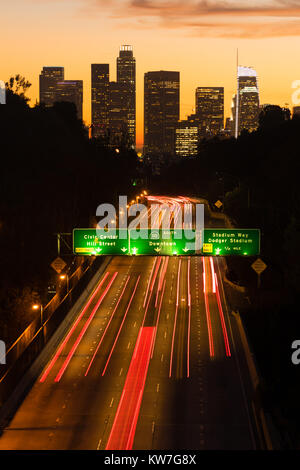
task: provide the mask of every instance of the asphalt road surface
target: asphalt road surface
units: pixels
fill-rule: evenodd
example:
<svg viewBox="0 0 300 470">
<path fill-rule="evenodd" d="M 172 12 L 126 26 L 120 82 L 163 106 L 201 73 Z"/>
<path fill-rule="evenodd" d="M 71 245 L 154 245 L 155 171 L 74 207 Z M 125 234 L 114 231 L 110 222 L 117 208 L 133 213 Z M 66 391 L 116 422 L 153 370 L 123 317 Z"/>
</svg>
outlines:
<svg viewBox="0 0 300 470">
<path fill-rule="evenodd" d="M 170 450 L 199 449 L 255 449 L 257 440 L 246 388 L 247 371 L 240 358 L 235 337 L 222 283 L 223 259 L 206 257 L 125 257 L 114 257 L 103 274 L 86 304 L 78 313 L 76 320 L 23 401 L 0 438 L 0 449 L 42 450 L 97 449 L 166 449 Z"/>
</svg>

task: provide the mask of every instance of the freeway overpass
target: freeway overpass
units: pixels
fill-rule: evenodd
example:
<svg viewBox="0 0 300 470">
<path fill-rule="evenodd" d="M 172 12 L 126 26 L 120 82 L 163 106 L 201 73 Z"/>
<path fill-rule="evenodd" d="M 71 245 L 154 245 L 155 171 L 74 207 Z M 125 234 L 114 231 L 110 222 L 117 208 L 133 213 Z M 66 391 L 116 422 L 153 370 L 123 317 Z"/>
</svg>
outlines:
<svg viewBox="0 0 300 470">
<path fill-rule="evenodd" d="M 249 375 L 243 356 L 234 318 L 230 315 L 221 278 L 225 267 L 223 258 L 178 256 L 134 257 L 114 256 L 103 273 L 100 269 L 95 287 L 85 304 L 78 309 L 77 315 L 30 390 L 0 437 L 0 449 L 52 450 L 87 449 L 91 450 L 160 449 L 176 450 L 193 449 L 207 450 L 214 449 L 237 450 L 261 448 L 250 398 L 248 391 Z M 180 200 L 153 197 L 152 201 L 180 204 Z M 205 224 L 212 227 L 216 222 L 210 218 Z"/>
</svg>

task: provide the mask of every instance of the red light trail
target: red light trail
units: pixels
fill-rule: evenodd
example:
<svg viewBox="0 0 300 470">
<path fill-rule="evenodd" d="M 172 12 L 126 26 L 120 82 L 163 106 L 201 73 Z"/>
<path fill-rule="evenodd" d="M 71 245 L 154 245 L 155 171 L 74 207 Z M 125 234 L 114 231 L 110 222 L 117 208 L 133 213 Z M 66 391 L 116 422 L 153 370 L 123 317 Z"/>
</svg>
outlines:
<svg viewBox="0 0 300 470">
<path fill-rule="evenodd" d="M 226 352 L 226 356 L 230 357 L 231 355 L 227 331 L 224 316 L 222 306 L 220 298 L 219 290 L 218 285 L 217 276 L 215 273 L 216 289 L 216 293 L 218 305 L 219 313 L 222 327 L 224 340 Z"/>
<path fill-rule="evenodd" d="M 100 305 L 105 297 L 116 277 L 118 273 L 116 272 L 115 272 L 105 290 L 95 306 L 77 338 L 71 349 L 60 370 L 55 379 L 55 382 L 59 382 L 61 378 L 73 356 L 81 340 L 87 329 L 94 317 Z"/>
<path fill-rule="evenodd" d="M 52 360 L 40 379 L 40 382 L 43 383 L 46 379 L 50 371 L 56 362 L 61 353 L 68 341 L 75 329 L 81 319 L 85 313 L 87 309 L 91 303 L 93 299 L 100 289 L 105 280 L 109 274 L 109 272 L 106 272 L 106 274 L 98 285 L 94 292 L 80 314 L 70 330 L 64 340 L 61 344 Z"/>
<path fill-rule="evenodd" d="M 208 300 L 206 290 L 206 276 L 205 261 L 204 257 L 202 257 L 203 265 L 203 282 L 204 284 L 203 289 L 204 293 L 205 305 L 207 324 L 209 341 L 210 356 L 213 357 L 214 355 L 214 349 L 212 331 L 210 313 L 208 302 Z"/>
<path fill-rule="evenodd" d="M 86 377 L 88 373 L 94 359 L 98 351 L 106 333 L 109 326 L 112 320 L 120 302 L 126 289 L 128 283 L 130 278 L 130 275 L 128 276 L 121 294 L 114 309 L 108 322 L 102 336 L 100 341 L 95 351 L 91 360 L 85 373 L 85 375 Z"/>
<path fill-rule="evenodd" d="M 139 414 L 150 358 L 151 350 L 155 332 L 155 327 L 141 327 L 140 332 L 129 368 L 121 397 L 112 427 L 106 446 L 106 450 L 131 450 L 133 446 L 135 432 Z"/>
<path fill-rule="evenodd" d="M 176 307 L 173 332 L 172 338 L 171 353 L 170 358 L 169 377 L 171 377 L 172 373 L 173 352 L 174 348 L 174 342 L 176 326 L 178 310 L 179 300 L 179 290 L 181 263 L 181 258 L 179 261 L 178 273 L 177 282 L 177 288 Z"/>
<path fill-rule="evenodd" d="M 116 345 L 117 341 L 122 329 L 124 323 L 128 312 L 135 294 L 140 278 L 140 274 L 139 276 L 136 283 L 131 297 L 129 302 L 125 313 L 121 324 L 113 345 L 106 363 L 102 373 L 102 376 L 104 376 L 112 354 Z"/>
</svg>

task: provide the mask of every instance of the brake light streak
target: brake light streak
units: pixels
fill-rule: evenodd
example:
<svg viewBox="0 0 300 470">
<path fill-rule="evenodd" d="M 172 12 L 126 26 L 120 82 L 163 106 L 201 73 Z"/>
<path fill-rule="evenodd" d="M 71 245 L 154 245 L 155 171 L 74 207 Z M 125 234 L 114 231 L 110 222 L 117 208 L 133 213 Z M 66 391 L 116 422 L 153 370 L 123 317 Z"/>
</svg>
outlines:
<svg viewBox="0 0 300 470">
<path fill-rule="evenodd" d="M 190 368 L 189 364 L 190 360 L 190 336 L 191 316 L 191 301 L 190 282 L 190 268 L 191 260 L 189 257 L 188 262 L 188 324 L 187 343 L 187 377 L 189 377 L 190 373 Z"/>
<path fill-rule="evenodd" d="M 164 280 L 164 283 L 161 296 L 158 313 L 156 323 L 155 336 L 154 334 L 153 346 L 151 354 L 151 359 L 153 356 L 153 354 L 155 345 L 156 337 L 158 326 L 160 315 L 162 303 L 164 295 L 165 290 L 166 280 Z"/>
<path fill-rule="evenodd" d="M 116 414 L 106 446 L 106 450 L 132 450 L 134 439 L 139 413 L 143 395 L 154 337 L 155 331 L 155 327 L 141 327 L 138 338 L 128 371 L 123 390 Z"/>
<path fill-rule="evenodd" d="M 138 419 L 139 412 L 141 404 L 144 386 L 140 391 L 139 394 L 135 411 L 131 426 L 129 435 L 128 440 L 126 446 L 126 450 L 131 450 L 133 446 L 135 432 Z"/>
<path fill-rule="evenodd" d="M 179 261 L 178 273 L 177 282 L 177 291 L 176 306 L 174 323 L 171 348 L 170 362 L 169 373 L 169 377 L 171 377 L 172 373 L 173 352 L 174 348 L 174 342 L 176 326 L 178 310 L 179 300 L 179 287 L 181 264 L 181 258 Z"/>
<path fill-rule="evenodd" d="M 144 300 L 143 307 L 144 309 L 145 307 L 147 298 L 150 285 L 150 284 L 152 277 L 153 271 L 157 261 L 157 258 L 155 258 L 152 268 L 148 282 L 147 288 Z"/>
<path fill-rule="evenodd" d="M 108 328 L 112 320 L 120 302 L 123 296 L 130 278 L 130 275 L 128 276 L 121 294 L 113 311 L 107 324 L 105 329 L 103 333 L 96 349 L 91 360 L 85 373 L 85 375 L 86 377 L 97 353 L 100 347 Z"/>
<path fill-rule="evenodd" d="M 203 283 L 204 283 L 203 287 L 205 303 L 205 307 L 207 323 L 209 342 L 210 356 L 213 357 L 214 355 L 214 349 L 212 331 L 210 313 L 207 295 L 206 290 L 206 276 L 205 261 L 204 257 L 202 257 L 203 265 Z"/>
<path fill-rule="evenodd" d="M 213 283 L 213 293 L 216 293 L 216 288 L 215 273 L 213 261 L 213 259 L 214 258 L 210 257 L 210 261 L 211 271 Z"/>
<path fill-rule="evenodd" d="M 146 316 L 149 306 L 152 295 L 153 289 L 156 279 L 159 268 L 161 261 L 161 257 L 162 259 L 161 255 L 158 259 L 158 261 L 154 274 L 151 285 L 150 290 L 150 292 L 147 304 L 144 315 L 142 325 L 143 327 L 146 317 Z"/>
<path fill-rule="evenodd" d="M 155 304 L 155 308 L 157 307 L 158 299 L 160 291 L 161 291 L 165 276 L 169 259 L 169 257 L 165 258 L 164 258 L 162 266 L 161 273 L 159 279 L 158 287 L 157 292 Z"/>
<path fill-rule="evenodd" d="M 131 297 L 124 315 L 123 319 L 116 337 L 111 350 L 108 358 L 102 373 L 102 375 L 103 377 L 105 373 L 111 357 L 122 329 L 124 323 L 126 318 L 133 299 L 138 285 L 140 279 L 140 275 L 139 275 L 136 282 L 133 292 Z"/>
<path fill-rule="evenodd" d="M 54 381 L 59 382 L 61 378 L 73 356 L 81 340 L 87 329 L 94 317 L 100 305 L 105 297 L 116 277 L 118 273 L 119 272 L 115 272 L 105 290 L 98 301 L 96 305 L 93 309 L 90 315 L 77 338 L 70 351 Z"/>
<path fill-rule="evenodd" d="M 232 355 L 231 354 L 228 337 L 227 330 L 224 317 L 222 306 L 221 302 L 220 297 L 218 286 L 217 276 L 215 273 L 216 290 L 216 294 L 219 312 L 222 328 L 223 332 L 225 347 L 226 352 L 226 356 L 230 357 Z"/>
<path fill-rule="evenodd" d="M 92 295 L 75 322 L 65 338 L 61 344 L 52 360 L 43 374 L 40 380 L 42 384 L 46 379 L 50 371 L 56 362 L 61 353 L 68 341 L 74 331 L 76 327 L 88 308 L 95 296 L 98 292 L 109 274 L 107 271 L 105 275 L 97 287 Z"/>
</svg>

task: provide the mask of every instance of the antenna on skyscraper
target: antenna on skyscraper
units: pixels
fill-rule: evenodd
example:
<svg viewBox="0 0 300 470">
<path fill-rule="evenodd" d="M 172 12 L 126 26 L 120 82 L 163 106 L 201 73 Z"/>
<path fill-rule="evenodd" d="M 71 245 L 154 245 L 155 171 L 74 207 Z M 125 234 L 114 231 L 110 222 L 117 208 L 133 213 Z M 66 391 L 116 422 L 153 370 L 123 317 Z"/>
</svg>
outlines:
<svg viewBox="0 0 300 470">
<path fill-rule="evenodd" d="M 238 128 L 239 110 L 239 77 L 238 72 L 239 64 L 238 47 L 237 49 L 237 89 L 236 100 L 236 104 L 235 123 L 235 136 L 236 140 L 238 136 Z"/>
</svg>

